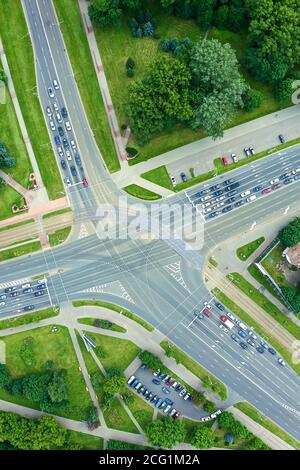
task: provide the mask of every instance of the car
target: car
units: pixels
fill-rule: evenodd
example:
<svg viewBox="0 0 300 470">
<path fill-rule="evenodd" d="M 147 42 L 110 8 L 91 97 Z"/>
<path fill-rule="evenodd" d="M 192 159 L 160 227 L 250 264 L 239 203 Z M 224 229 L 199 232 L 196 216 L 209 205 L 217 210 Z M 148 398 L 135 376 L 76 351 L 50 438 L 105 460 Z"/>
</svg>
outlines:
<svg viewBox="0 0 300 470">
<path fill-rule="evenodd" d="M 227 179 L 229 180 L 225 180 L 223 183 L 223 185 L 227 186 L 233 183 L 234 183 L 234 179 Z"/>
<path fill-rule="evenodd" d="M 221 190 L 218 190 L 212 194 L 217 197 L 218 196 L 222 195 L 223 193 L 223 191 Z"/>
<path fill-rule="evenodd" d="M 61 143 L 60 138 L 57 134 L 54 138 L 56 145 L 60 145 L 60 141 Z"/>
<path fill-rule="evenodd" d="M 269 349 L 269 345 L 265 342 L 263 340 L 260 342 L 263 348 L 265 349 Z"/>
<path fill-rule="evenodd" d="M 67 167 L 65 160 L 61 159 L 63 160 L 60 160 L 61 166 L 64 171 L 65 169 L 66 171 Z"/>
<path fill-rule="evenodd" d="M 210 190 L 206 189 L 202 189 L 204 190 L 198 191 L 199 192 L 195 193 L 195 196 L 194 194 L 195 198 L 198 198 L 206 194 L 208 194 L 206 193 Z"/>
<path fill-rule="evenodd" d="M 36 297 L 44 295 L 45 292 L 43 290 L 39 290 L 39 291 L 34 292 L 34 296 L 36 296 Z"/>
<path fill-rule="evenodd" d="M 88 185 L 88 182 L 86 178 L 85 177 L 82 181 L 84 187 L 88 187 L 89 183 Z"/>
<path fill-rule="evenodd" d="M 222 213 L 226 213 L 232 210 L 233 208 L 234 207 L 230 205 L 222 209 Z"/>
<path fill-rule="evenodd" d="M 53 121 L 53 120 L 50 119 L 49 122 L 50 127 L 52 131 L 55 131 L 56 129 L 56 127 Z"/>
<path fill-rule="evenodd" d="M 146 369 L 147 368 L 147 364 L 143 363 L 142 363 L 140 367 L 142 370 Z"/>
<path fill-rule="evenodd" d="M 220 189 L 221 185 L 220 187 L 220 184 L 217 184 L 212 186 L 208 189 L 212 192 L 213 192 L 219 189 Z"/>
<path fill-rule="evenodd" d="M 255 155 L 255 151 L 253 147 L 249 147 L 249 150 L 251 155 Z"/>
<path fill-rule="evenodd" d="M 64 155 L 62 148 L 59 146 L 57 148 L 58 155 L 61 157 L 65 156 Z"/>
<path fill-rule="evenodd" d="M 60 114 L 58 111 L 56 114 L 56 119 L 58 123 L 62 123 L 62 119 Z"/>
<path fill-rule="evenodd" d="M 225 309 L 225 307 L 219 302 L 214 302 L 216 306 L 219 310 L 224 311 Z"/>
<path fill-rule="evenodd" d="M 184 388 L 179 392 L 179 396 L 182 397 L 186 394 L 186 390 Z"/>
<path fill-rule="evenodd" d="M 161 381 L 158 379 L 152 379 L 152 382 L 156 385 L 160 385 Z"/>
<path fill-rule="evenodd" d="M 135 376 L 133 375 L 128 379 L 127 384 L 129 385 L 135 380 Z"/>
<path fill-rule="evenodd" d="M 283 182 L 283 184 L 287 185 L 288 184 L 289 184 L 293 182 L 293 178 L 288 178 L 289 179 L 285 179 Z"/>
<path fill-rule="evenodd" d="M 177 411 L 174 407 L 169 414 L 170 417 L 173 417 Z"/>
<path fill-rule="evenodd" d="M 66 177 L 65 179 L 65 183 L 68 187 L 72 186 L 72 185 L 71 181 L 69 177 Z"/>
<path fill-rule="evenodd" d="M 203 213 L 206 214 L 212 211 L 212 207 L 208 207 L 204 209 L 203 208 Z"/>
<path fill-rule="evenodd" d="M 11 297 L 15 297 L 19 295 L 19 292 L 17 291 L 13 291 L 15 292 L 11 292 L 10 295 Z"/>
<path fill-rule="evenodd" d="M 6 293 L 9 293 L 16 289 L 15 285 L 14 287 L 8 287 L 4 289 L 5 294 Z"/>
<path fill-rule="evenodd" d="M 256 343 L 250 338 L 248 338 L 247 341 L 247 343 L 251 345 L 252 347 L 256 347 Z"/>
<path fill-rule="evenodd" d="M 176 419 L 182 414 L 178 411 L 175 411 L 177 412 L 172 416 L 174 418 L 172 419 Z"/>
<path fill-rule="evenodd" d="M 299 168 L 293 169 L 291 172 L 291 174 L 295 175 L 296 174 L 300 172 L 300 166 Z"/>
<path fill-rule="evenodd" d="M 228 166 L 229 162 L 228 158 L 225 156 L 224 155 L 221 159 L 223 163 L 224 166 Z"/>
<path fill-rule="evenodd" d="M 69 143 L 67 139 L 65 138 L 62 139 L 62 140 L 64 148 L 66 149 L 69 148 Z"/>
<path fill-rule="evenodd" d="M 228 333 L 228 329 L 226 328 L 224 324 L 220 324 L 219 327 L 221 329 L 226 333 Z"/>
<path fill-rule="evenodd" d="M 290 172 L 288 172 L 283 174 L 278 178 L 281 180 L 282 180 L 291 176 L 292 173 Z"/>
<path fill-rule="evenodd" d="M 204 315 L 208 317 L 211 317 L 212 316 L 212 312 L 206 308 L 204 308 L 203 311 Z"/>
<path fill-rule="evenodd" d="M 278 177 L 276 178 L 275 178 L 271 180 L 270 179 L 270 184 L 273 185 L 277 183 L 279 183 L 280 179 Z"/>
<path fill-rule="evenodd" d="M 241 347 L 245 350 L 249 348 L 248 347 L 246 343 L 242 342 L 239 343 Z"/>
<path fill-rule="evenodd" d="M 177 393 L 182 392 L 180 391 L 184 389 L 184 386 L 180 384 L 178 384 L 175 389 L 175 390 Z"/>
<path fill-rule="evenodd" d="M 281 366 L 285 366 L 285 363 L 282 358 L 279 357 L 277 360 L 278 362 Z"/>
<path fill-rule="evenodd" d="M 250 190 L 246 190 L 246 191 L 241 193 L 240 196 L 243 198 L 248 196 L 252 193 L 251 192 Z"/>
<path fill-rule="evenodd" d="M 204 307 L 207 307 L 209 310 L 211 307 L 211 306 L 209 302 L 205 301 L 206 302 L 203 302 Z"/>
<path fill-rule="evenodd" d="M 55 90 L 59 90 L 59 85 L 56 79 L 53 79 L 53 85 Z"/>
<path fill-rule="evenodd" d="M 234 163 L 237 163 L 238 162 L 238 158 L 235 153 L 231 153 L 231 157 Z"/>
<path fill-rule="evenodd" d="M 44 283 L 37 285 L 37 289 L 41 290 L 42 289 L 46 289 L 47 287 L 48 286 Z"/>
<path fill-rule="evenodd" d="M 138 390 L 138 393 L 141 394 L 142 393 L 143 394 L 145 392 L 146 388 L 143 384 L 142 387 L 141 386 Z"/>
<path fill-rule="evenodd" d="M 158 408 L 163 411 L 167 405 L 165 401 L 164 399 Z"/>
<path fill-rule="evenodd" d="M 150 391 L 146 389 L 143 394 L 145 399 L 147 399 L 147 397 L 150 393 Z"/>
<path fill-rule="evenodd" d="M 262 194 L 267 194 L 271 192 L 272 190 L 272 188 L 270 187 L 263 189 Z"/>
<path fill-rule="evenodd" d="M 71 125 L 69 121 L 66 121 L 65 124 L 67 131 L 71 131 L 72 129 Z"/>
<path fill-rule="evenodd" d="M 5 306 L 6 304 L 6 302 L 5 301 L 1 301 L 0 304 L 0 306 Z"/>
<path fill-rule="evenodd" d="M 225 192 L 226 190 L 227 192 L 232 190 L 235 189 L 240 186 L 240 183 L 236 182 L 234 183 L 229 185 L 225 188 Z"/>
<path fill-rule="evenodd" d="M 158 396 L 154 394 L 151 398 L 150 401 L 152 404 L 156 399 L 157 401 Z"/>
<path fill-rule="evenodd" d="M 223 195 L 215 199 L 216 203 L 217 202 L 223 201 L 226 197 L 226 195 Z"/>
<path fill-rule="evenodd" d="M 70 161 L 72 160 L 72 156 L 70 150 L 68 149 L 67 148 L 65 152 L 66 154 L 67 160 Z"/>
<path fill-rule="evenodd" d="M 269 347 L 268 350 L 272 355 L 276 355 L 276 352 L 273 348 Z"/>
<path fill-rule="evenodd" d="M 50 106 L 47 106 L 46 109 L 46 113 L 50 118 L 52 116 L 52 112 Z"/>
<path fill-rule="evenodd" d="M 45 278 L 41 278 L 37 280 L 37 283 L 40 284 L 46 284 L 47 282 L 47 278 L 43 277 Z"/>
<path fill-rule="evenodd" d="M 26 306 L 22 309 L 25 311 L 30 311 L 34 309 L 34 305 L 29 305 L 27 306 Z"/>
<path fill-rule="evenodd" d="M 238 333 L 241 337 L 246 338 L 247 335 L 246 334 L 243 330 L 239 330 Z"/>
<path fill-rule="evenodd" d="M 235 203 L 235 207 L 240 207 L 245 204 L 245 200 L 241 200 Z"/>
<path fill-rule="evenodd" d="M 134 389 L 135 387 L 135 390 L 139 390 L 142 386 L 142 384 L 143 383 L 139 382 L 135 385 Z"/>
<path fill-rule="evenodd" d="M 81 163 L 81 159 L 79 155 L 80 154 L 76 154 L 74 158 L 75 158 L 75 161 L 78 166 L 81 166 L 82 162 Z"/>
<path fill-rule="evenodd" d="M 280 188 L 282 186 L 280 184 L 276 184 L 272 186 L 272 190 L 276 190 Z"/>
<path fill-rule="evenodd" d="M 300 174 L 298 174 L 294 176 L 294 181 L 298 180 L 299 178 L 300 180 Z"/>
<path fill-rule="evenodd" d="M 163 412 L 166 414 L 168 414 L 171 409 L 171 405 L 167 405 L 164 409 Z"/>
<path fill-rule="evenodd" d="M 227 203 L 232 203 L 237 199 L 234 197 L 229 197 L 231 198 L 227 199 Z"/>
<path fill-rule="evenodd" d="M 264 348 L 261 346 L 260 346 L 256 348 L 257 351 L 262 354 L 264 353 Z"/>
<path fill-rule="evenodd" d="M 171 387 L 175 389 L 176 389 L 177 385 L 178 387 L 178 383 L 176 380 L 172 385 Z"/>
<path fill-rule="evenodd" d="M 227 312 L 227 314 L 228 318 L 232 320 L 232 321 L 236 321 L 236 317 L 230 312 Z"/>
<path fill-rule="evenodd" d="M 27 288 L 23 290 L 23 294 L 33 293 L 33 291 L 34 291 L 32 287 L 28 287 L 30 288 Z"/>
<path fill-rule="evenodd" d="M 4 300 L 8 297 L 4 294 L 1 294 L 0 296 L 0 300 Z"/>
<path fill-rule="evenodd" d="M 162 380 L 162 382 L 166 383 L 169 379 L 170 377 L 170 375 L 166 375 Z"/>
<path fill-rule="evenodd" d="M 180 176 L 183 182 L 186 182 L 187 181 L 187 177 L 185 173 L 183 171 L 182 173 L 181 171 Z"/>
<path fill-rule="evenodd" d="M 219 212 L 218 211 L 214 211 L 216 212 L 210 213 L 208 217 L 211 218 L 213 218 L 219 215 Z"/>
<path fill-rule="evenodd" d="M 204 203 L 203 202 L 202 207 L 205 208 L 211 205 L 213 203 L 210 201 Z"/>
<path fill-rule="evenodd" d="M 162 387 L 162 390 L 164 394 L 170 394 L 170 390 L 166 387 Z"/>
<path fill-rule="evenodd" d="M 75 141 L 72 139 L 71 141 L 70 139 L 70 144 L 73 151 L 76 152 L 77 148 Z"/>
<path fill-rule="evenodd" d="M 285 137 L 281 134 L 278 135 L 279 140 L 282 144 L 285 143 Z"/>
<path fill-rule="evenodd" d="M 68 117 L 68 113 L 66 108 L 64 106 L 63 108 L 62 106 L 61 111 L 62 116 L 64 119 Z"/>
<path fill-rule="evenodd" d="M 255 200 L 256 199 L 256 195 L 251 195 L 253 196 L 247 197 L 246 201 L 249 202 L 251 202 Z"/>
<path fill-rule="evenodd" d="M 205 202 L 206 201 L 212 197 L 211 195 L 207 195 L 200 198 L 201 203 L 202 202 Z"/>
<path fill-rule="evenodd" d="M 53 102 L 53 107 L 56 112 L 60 111 L 59 110 L 58 104 L 55 102 Z"/>
<path fill-rule="evenodd" d="M 262 190 L 263 188 L 263 186 L 262 185 L 259 185 L 255 186 L 252 190 L 253 192 L 257 192 Z"/>
<path fill-rule="evenodd" d="M 156 370 L 154 373 L 153 371 L 153 376 L 157 377 L 160 373 L 160 369 Z"/>
<path fill-rule="evenodd" d="M 53 90 L 52 87 L 48 87 L 48 93 L 50 98 L 54 98 L 55 95 Z"/>
<path fill-rule="evenodd" d="M 249 330 L 248 334 L 253 340 L 257 340 L 257 336 L 255 334 L 252 330 Z"/>
<path fill-rule="evenodd" d="M 233 190 L 233 191 L 228 192 L 227 197 L 231 197 L 236 195 L 238 192 L 237 190 Z"/>
<path fill-rule="evenodd" d="M 60 126 L 58 126 L 58 132 L 61 137 L 64 135 L 64 131 L 62 127 Z"/>
<path fill-rule="evenodd" d="M 175 378 L 174 380 L 171 376 L 166 382 L 167 385 L 171 386 L 175 381 Z"/>
<path fill-rule="evenodd" d="M 231 334 L 233 335 L 230 335 L 234 342 L 235 341 L 237 344 L 240 340 L 239 337 L 233 333 Z"/>
<path fill-rule="evenodd" d="M 251 154 L 250 149 L 247 147 L 245 147 L 244 150 L 244 152 L 246 156 L 250 156 Z"/>
<path fill-rule="evenodd" d="M 147 395 L 146 400 L 149 401 L 153 398 L 153 393 L 151 392 Z"/>
<path fill-rule="evenodd" d="M 159 375 L 159 379 L 162 380 L 166 377 L 167 377 L 167 374 L 166 373 L 162 373 Z"/>
<path fill-rule="evenodd" d="M 183 398 L 186 402 L 189 398 L 190 396 L 190 394 L 189 393 L 186 393 Z"/>
<path fill-rule="evenodd" d="M 163 402 L 163 400 L 159 398 L 156 402 L 155 405 L 156 408 L 160 408 L 160 407 Z"/>
</svg>

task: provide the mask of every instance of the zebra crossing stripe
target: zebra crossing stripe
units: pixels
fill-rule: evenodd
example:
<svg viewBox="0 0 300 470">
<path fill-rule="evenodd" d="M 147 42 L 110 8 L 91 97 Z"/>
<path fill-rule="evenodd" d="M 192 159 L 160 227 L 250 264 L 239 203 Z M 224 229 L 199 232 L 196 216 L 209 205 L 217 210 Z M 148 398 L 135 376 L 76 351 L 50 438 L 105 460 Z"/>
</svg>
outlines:
<svg viewBox="0 0 300 470">
<path fill-rule="evenodd" d="M 5 283 L 0 284 L 0 289 L 4 289 L 4 288 L 16 286 L 22 284 L 24 284 L 30 282 L 30 279 L 24 278 L 25 279 L 16 280 Z"/>
</svg>

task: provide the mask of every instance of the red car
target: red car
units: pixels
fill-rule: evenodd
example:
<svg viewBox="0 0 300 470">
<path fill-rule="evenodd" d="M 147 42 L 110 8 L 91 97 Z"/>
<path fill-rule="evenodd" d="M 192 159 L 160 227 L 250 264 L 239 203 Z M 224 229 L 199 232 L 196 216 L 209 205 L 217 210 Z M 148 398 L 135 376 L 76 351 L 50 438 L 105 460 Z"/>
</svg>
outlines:
<svg viewBox="0 0 300 470">
<path fill-rule="evenodd" d="M 279 189 L 281 186 L 280 184 L 276 184 L 272 186 L 272 189 L 275 190 Z"/>
<path fill-rule="evenodd" d="M 177 419 L 181 414 L 178 410 L 173 416 L 173 419 Z"/>
<path fill-rule="evenodd" d="M 224 157 L 223 155 L 222 160 L 224 166 L 228 166 L 229 162 L 228 158 L 225 156 Z"/>
<path fill-rule="evenodd" d="M 82 181 L 82 182 L 84 186 L 84 187 L 88 187 L 88 181 L 84 178 Z"/>
<path fill-rule="evenodd" d="M 269 188 L 265 188 L 262 192 L 262 194 L 266 194 L 271 192 L 272 190 L 270 187 Z"/>
<path fill-rule="evenodd" d="M 220 319 L 222 322 L 226 322 L 227 321 L 227 317 L 224 315 L 222 315 L 221 314 Z"/>
<path fill-rule="evenodd" d="M 211 317 L 212 316 L 212 312 L 206 308 L 204 308 L 203 312 L 207 317 Z"/>
</svg>

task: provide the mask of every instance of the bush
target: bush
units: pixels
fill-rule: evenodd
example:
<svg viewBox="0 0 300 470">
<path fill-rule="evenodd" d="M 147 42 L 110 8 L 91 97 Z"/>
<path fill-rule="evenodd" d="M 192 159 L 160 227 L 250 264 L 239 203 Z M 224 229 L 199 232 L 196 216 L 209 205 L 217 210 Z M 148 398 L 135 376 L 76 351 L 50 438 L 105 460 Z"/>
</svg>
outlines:
<svg viewBox="0 0 300 470">
<path fill-rule="evenodd" d="M 217 409 L 215 403 L 211 402 L 213 401 L 206 400 L 203 405 L 203 407 L 204 411 L 205 411 L 209 414 L 213 413 Z"/>
<path fill-rule="evenodd" d="M 130 57 L 129 57 L 126 62 L 126 69 L 133 69 L 135 66 L 135 61 Z"/>
<path fill-rule="evenodd" d="M 138 154 L 138 150 L 132 147 L 126 147 L 126 152 L 130 155 L 128 156 L 133 157 L 137 155 Z"/>
<path fill-rule="evenodd" d="M 166 40 L 162 40 L 160 45 L 163 52 L 169 52 L 170 50 L 170 41 L 165 39 Z"/>
<path fill-rule="evenodd" d="M 134 70 L 129 68 L 129 69 L 126 70 L 126 73 L 127 77 L 132 78 L 134 75 Z"/>
<path fill-rule="evenodd" d="M 287 78 L 287 79 L 277 82 L 275 88 L 275 95 L 276 99 L 280 102 L 284 102 L 290 100 L 291 100 L 292 95 L 294 90 L 293 89 L 293 79 L 291 78 Z"/>
<path fill-rule="evenodd" d="M 258 90 L 252 89 L 249 87 L 242 97 L 243 102 L 245 111 L 250 112 L 257 108 L 261 106 L 263 98 L 262 93 Z"/>
</svg>

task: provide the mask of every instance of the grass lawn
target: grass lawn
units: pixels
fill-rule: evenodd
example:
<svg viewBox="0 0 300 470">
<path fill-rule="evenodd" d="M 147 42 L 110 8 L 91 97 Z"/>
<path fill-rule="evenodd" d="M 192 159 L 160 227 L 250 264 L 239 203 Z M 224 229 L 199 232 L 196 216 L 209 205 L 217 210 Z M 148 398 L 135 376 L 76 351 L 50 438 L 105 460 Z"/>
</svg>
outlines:
<svg viewBox="0 0 300 470">
<path fill-rule="evenodd" d="M 70 233 L 72 227 L 70 226 L 63 228 L 56 231 L 52 233 L 48 234 L 48 236 L 49 242 L 51 247 L 58 245 L 64 242 L 68 237 Z"/>
<path fill-rule="evenodd" d="M 227 396 L 227 390 L 225 385 L 220 381 L 212 375 L 205 369 L 196 362 L 185 353 L 170 342 L 166 340 L 164 340 L 159 344 L 165 351 L 170 353 L 169 356 L 174 358 L 177 364 L 181 364 L 189 370 L 196 376 L 201 380 L 205 377 L 209 376 L 212 382 L 219 385 L 221 390 L 220 397 L 222 400 L 226 400 Z"/>
<path fill-rule="evenodd" d="M 80 449 L 81 450 L 103 450 L 104 441 L 103 438 L 79 432 L 73 431 L 68 431 L 67 444 L 72 444 L 77 445 Z"/>
<path fill-rule="evenodd" d="M 6 88 L 6 102 L 0 106 L 0 120 L 1 124 L 0 129 L 0 142 L 6 145 L 10 154 L 16 158 L 16 165 L 11 168 L 3 168 L 3 170 L 10 175 L 20 184 L 25 188 L 28 188 L 29 178 L 29 174 L 33 171 L 21 133 L 11 98 L 7 86 Z"/>
<path fill-rule="evenodd" d="M 238 273 L 230 273 L 227 277 L 249 297 L 262 308 L 277 321 L 288 331 L 297 339 L 300 339 L 300 327 L 293 323 L 289 318 L 285 316 L 279 308 L 269 300 L 262 294 L 250 283 L 241 275 Z"/>
<path fill-rule="evenodd" d="M 280 267 L 283 262 L 282 252 L 283 252 L 285 248 L 281 242 L 273 249 L 261 263 L 261 264 L 271 276 L 276 283 L 281 287 L 289 285 L 289 284 L 285 277 L 283 273 L 280 272 Z"/>
<path fill-rule="evenodd" d="M 86 333 L 89 337 L 93 338 L 100 350 L 107 356 L 104 358 L 98 355 L 99 359 L 103 366 L 106 370 L 114 367 L 122 369 L 124 371 L 129 365 L 136 357 L 140 351 L 140 350 L 135 344 L 130 341 L 125 339 L 121 339 L 109 336 L 105 336 L 100 334 L 95 334 L 87 331 Z M 97 355 L 97 348 L 95 351 Z"/>
<path fill-rule="evenodd" d="M 131 184 L 131 185 L 124 187 L 123 190 L 129 194 L 135 197 L 146 200 L 154 200 L 161 199 L 161 196 L 147 189 L 135 184 Z"/>
<path fill-rule="evenodd" d="M 28 219 L 21 222 L 14 224 L 13 224 L 0 228 L 0 232 L 1 232 L 16 228 L 20 226 L 25 225 L 29 223 L 33 223 L 34 221 L 34 219 Z"/>
<path fill-rule="evenodd" d="M 73 210 L 69 207 L 66 208 L 44 214 L 42 218 L 44 219 L 55 216 L 69 212 L 70 212 Z"/>
<path fill-rule="evenodd" d="M 129 390 L 128 394 L 134 397 L 134 402 L 128 406 L 133 415 L 143 430 L 147 427 L 146 426 L 152 422 L 153 412 L 154 411 L 153 407 L 148 404 L 144 399 L 140 398 L 137 394 L 130 391 Z"/>
<path fill-rule="evenodd" d="M 49 137 L 38 97 L 35 93 L 36 81 L 33 52 L 31 42 L 24 15 L 21 2 L 15 2 L 12 9 L 11 3 L 4 0 L 0 0 L 0 23 L 10 25 L 1 29 L 1 35 L 18 98 L 29 135 L 39 167 L 43 181 L 47 189 L 50 200 L 61 197 L 64 189 L 58 169 L 56 161 L 50 142 Z M 11 142 L 7 142 L 8 146 Z"/>
<path fill-rule="evenodd" d="M 233 450 L 242 450 L 244 446 L 248 443 L 248 439 L 239 439 L 235 438 L 233 443 L 229 446 L 225 444 L 224 438 L 228 431 L 224 429 L 223 429 L 218 426 L 215 430 L 214 432 L 214 436 L 215 440 L 214 446 L 220 448 L 229 448 Z"/>
<path fill-rule="evenodd" d="M 104 106 L 101 93 L 89 48 L 82 20 L 77 2 L 70 0 L 53 0 L 60 23 L 60 27 L 62 31 L 75 77 L 90 125 L 92 129 L 98 146 L 109 171 L 114 172 L 119 170 L 120 166 L 112 138 L 111 133 Z M 115 58 L 110 61 L 111 68 L 115 62 Z"/>
<path fill-rule="evenodd" d="M 254 407 L 247 403 L 243 402 L 233 405 L 247 415 L 255 421 L 286 442 L 300 451 L 300 442 L 295 439 L 283 430 L 277 425 L 263 415 Z"/>
<path fill-rule="evenodd" d="M 12 188 L 8 186 L 5 186 L 0 188 L 0 220 L 3 220 L 13 216 L 18 215 L 18 213 L 14 214 L 11 209 L 14 204 L 15 204 L 20 207 L 22 204 L 23 199 L 21 195 Z M 3 228 L 6 229 L 6 227 Z"/>
<path fill-rule="evenodd" d="M 126 329 L 115 323 L 111 323 L 111 326 L 102 326 L 98 328 L 101 328 L 106 329 L 117 332 L 124 333 L 126 332 Z M 96 320 L 101 320 L 100 318 L 94 319 L 96 318 L 80 318 L 79 320 L 78 318 L 78 323 L 97 327 L 97 325 L 95 325 Z"/>
<path fill-rule="evenodd" d="M 97 306 L 106 308 L 117 312 L 123 315 L 136 322 L 142 326 L 149 331 L 154 331 L 154 327 L 135 314 L 120 307 L 120 306 L 106 302 L 100 301 L 93 301 L 86 300 L 82 301 L 74 301 L 73 304 L 74 307 L 89 306 Z"/>
<path fill-rule="evenodd" d="M 54 364 L 54 369 L 65 368 L 68 372 L 69 396 L 70 406 L 67 410 L 56 407 L 55 414 L 78 420 L 86 420 L 86 409 L 91 403 L 89 395 L 85 387 L 85 382 L 79 369 L 79 365 L 67 327 L 58 326 L 58 332 L 51 332 L 51 325 L 24 332 L 11 335 L 1 338 L 5 342 L 6 350 L 6 364 L 13 378 L 21 376 L 28 373 L 38 373 L 44 371 L 46 361 L 52 360 Z M 32 366 L 28 366 L 24 363 L 20 354 L 20 350 L 24 339 L 29 336 L 33 337 L 34 358 L 35 362 Z M 38 409 L 38 404 L 30 401 L 22 397 L 9 395 L 1 388 L 0 393 L 1 399 L 12 402 L 32 408 Z"/>
<path fill-rule="evenodd" d="M 261 245 L 265 240 L 264 236 L 259 238 L 249 243 L 238 248 L 236 252 L 239 259 L 243 261 L 247 260 Z"/>
<path fill-rule="evenodd" d="M 11 317 L 0 321 L 0 330 L 11 328 L 15 328 L 19 326 L 38 322 L 45 319 L 55 316 L 59 314 L 59 308 L 55 307 L 53 308 L 48 308 L 31 313 L 14 317 Z"/>
<path fill-rule="evenodd" d="M 21 245 L 8 249 L 0 251 L 0 262 L 8 260 L 12 258 L 17 257 L 35 252 L 42 249 L 40 241 L 33 241 L 35 242 L 28 243 Z"/>
<path fill-rule="evenodd" d="M 147 180 L 164 187 L 172 191 L 174 191 L 174 189 L 167 170 L 165 166 L 161 166 L 149 171 L 142 174 L 141 173 L 141 177 Z"/>
<path fill-rule="evenodd" d="M 272 287 L 271 285 L 262 274 L 257 267 L 253 264 L 251 264 L 247 269 L 250 275 L 255 279 L 265 288 L 278 300 L 286 307 L 286 305 L 284 304 L 282 299 Z"/>
<path fill-rule="evenodd" d="M 300 376 L 300 364 L 296 365 L 293 360 L 292 362 L 291 354 L 287 352 L 285 348 L 275 339 L 268 334 L 252 317 L 236 304 L 221 291 L 217 287 L 212 291 L 220 301 L 230 310 L 234 313 L 240 318 L 248 325 L 254 328 L 256 332 L 268 341 L 280 354 L 285 360 L 295 371 Z"/>
</svg>

